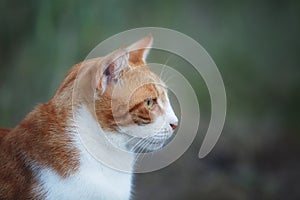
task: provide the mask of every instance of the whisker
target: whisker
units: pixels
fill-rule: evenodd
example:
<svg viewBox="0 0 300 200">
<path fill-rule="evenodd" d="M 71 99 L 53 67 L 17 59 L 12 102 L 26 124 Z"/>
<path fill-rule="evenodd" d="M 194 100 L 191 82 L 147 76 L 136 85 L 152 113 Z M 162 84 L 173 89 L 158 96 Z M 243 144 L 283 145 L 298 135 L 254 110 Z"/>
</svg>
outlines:
<svg viewBox="0 0 300 200">
<path fill-rule="evenodd" d="M 135 149 L 138 148 L 146 141 L 148 137 L 144 138 L 142 138 L 136 143 L 132 149 L 133 149 L 133 151 L 137 150 Z"/>
<path fill-rule="evenodd" d="M 163 80 L 165 83 L 166 84 L 169 86 L 169 89 L 171 84 L 169 83 L 168 82 L 176 77 L 174 74 L 173 76 L 169 76 L 166 80 Z"/>
<path fill-rule="evenodd" d="M 148 139 L 147 142 L 144 146 L 145 150 L 147 148 L 145 147 L 151 147 L 148 149 L 152 149 L 152 146 L 155 144 L 153 143 L 154 139 L 153 138 L 149 138 L 152 140 L 149 141 Z M 146 153 L 145 152 L 142 156 L 142 160 L 143 159 Z M 149 146 L 149 145 L 150 145 L 151 146 Z"/>
<path fill-rule="evenodd" d="M 140 137 L 133 136 L 129 136 L 132 137 L 128 140 L 121 143 L 121 144 L 125 144 L 126 143 L 127 144 L 133 140 L 138 138 Z"/>
<path fill-rule="evenodd" d="M 142 154 L 143 149 L 144 150 L 143 146 L 145 142 L 146 144 L 147 140 L 143 139 L 141 143 L 138 145 L 140 145 L 137 154 L 136 152 L 137 155 L 135 159 L 135 162 L 139 159 Z"/>
<path fill-rule="evenodd" d="M 133 151 L 135 151 L 135 148 L 139 146 L 137 145 L 141 145 L 139 144 L 144 140 L 142 139 L 138 141 L 137 142 L 131 149 Z"/>
<path fill-rule="evenodd" d="M 169 56 L 166 60 L 166 61 L 163 65 L 163 67 L 161 71 L 159 76 L 161 80 L 164 80 L 163 76 L 164 74 L 163 75 L 164 71 L 165 67 L 166 67 L 168 62 L 169 62 L 170 58 L 174 55 L 169 55 Z"/>
<path fill-rule="evenodd" d="M 152 142 L 156 140 L 154 139 L 153 137 L 151 141 L 152 143 L 150 147 L 153 148 L 151 147 L 155 144 Z M 151 154 L 152 157 L 155 151 L 152 151 Z"/>
</svg>

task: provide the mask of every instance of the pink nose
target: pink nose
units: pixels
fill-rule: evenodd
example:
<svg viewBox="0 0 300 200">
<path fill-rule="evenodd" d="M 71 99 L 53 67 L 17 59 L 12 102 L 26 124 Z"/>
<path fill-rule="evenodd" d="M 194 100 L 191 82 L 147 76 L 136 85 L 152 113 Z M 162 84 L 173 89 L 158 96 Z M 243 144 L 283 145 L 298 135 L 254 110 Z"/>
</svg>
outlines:
<svg viewBox="0 0 300 200">
<path fill-rule="evenodd" d="M 178 125 L 176 124 L 170 123 L 171 128 L 174 130 L 176 129 Z"/>
</svg>

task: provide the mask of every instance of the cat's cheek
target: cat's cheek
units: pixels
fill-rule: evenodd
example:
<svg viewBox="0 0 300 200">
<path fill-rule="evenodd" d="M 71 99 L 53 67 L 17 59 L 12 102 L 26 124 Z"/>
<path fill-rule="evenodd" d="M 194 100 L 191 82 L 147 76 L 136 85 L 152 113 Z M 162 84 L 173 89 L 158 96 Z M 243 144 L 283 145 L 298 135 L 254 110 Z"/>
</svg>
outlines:
<svg viewBox="0 0 300 200">
<path fill-rule="evenodd" d="M 154 121 L 159 117 L 164 115 L 164 112 L 159 105 L 154 105 L 152 109 L 150 110 L 149 114 L 152 121 L 152 122 L 156 122 Z"/>
</svg>

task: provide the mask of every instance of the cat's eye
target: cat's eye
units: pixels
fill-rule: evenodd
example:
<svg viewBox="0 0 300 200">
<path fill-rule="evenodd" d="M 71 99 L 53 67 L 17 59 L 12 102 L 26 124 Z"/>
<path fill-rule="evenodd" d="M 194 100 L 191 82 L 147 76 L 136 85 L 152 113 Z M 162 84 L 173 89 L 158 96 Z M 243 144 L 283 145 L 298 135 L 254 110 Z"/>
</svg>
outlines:
<svg viewBox="0 0 300 200">
<path fill-rule="evenodd" d="M 150 109 L 153 107 L 155 101 L 156 100 L 152 98 L 148 98 L 144 100 L 144 103 L 147 108 Z"/>
</svg>

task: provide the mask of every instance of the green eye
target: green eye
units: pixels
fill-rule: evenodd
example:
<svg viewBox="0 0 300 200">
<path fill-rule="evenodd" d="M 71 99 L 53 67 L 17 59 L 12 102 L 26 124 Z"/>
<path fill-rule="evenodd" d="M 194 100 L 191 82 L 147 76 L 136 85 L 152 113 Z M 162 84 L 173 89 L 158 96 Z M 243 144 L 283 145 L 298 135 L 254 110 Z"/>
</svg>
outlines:
<svg viewBox="0 0 300 200">
<path fill-rule="evenodd" d="M 154 99 L 148 98 L 144 100 L 144 103 L 147 108 L 150 109 L 152 108 L 154 103 Z"/>
</svg>

